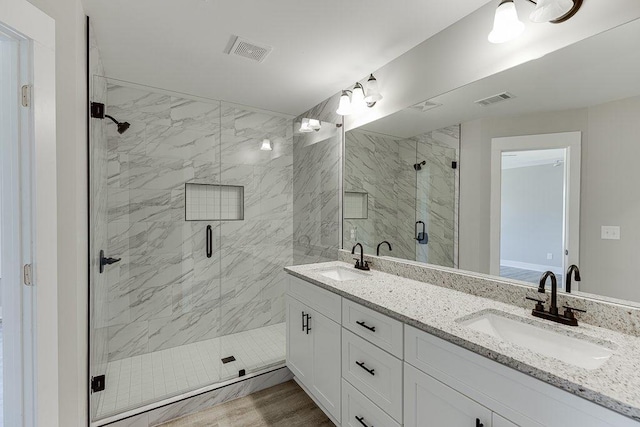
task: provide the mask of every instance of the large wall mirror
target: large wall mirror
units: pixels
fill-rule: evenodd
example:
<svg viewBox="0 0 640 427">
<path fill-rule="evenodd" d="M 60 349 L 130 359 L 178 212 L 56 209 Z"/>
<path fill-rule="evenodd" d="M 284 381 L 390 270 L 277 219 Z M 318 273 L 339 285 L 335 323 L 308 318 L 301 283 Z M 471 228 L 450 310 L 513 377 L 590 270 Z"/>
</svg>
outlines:
<svg viewBox="0 0 640 427">
<path fill-rule="evenodd" d="M 636 20 L 519 66 L 423 102 L 345 133 L 343 247 L 349 250 L 356 241 L 362 243 L 366 253 L 375 254 L 380 241 L 390 241 L 392 250 L 383 244 L 379 254 L 509 278 L 536 285 L 543 271 L 552 270 L 558 277 L 562 289 L 640 303 L 640 286 L 637 282 L 636 267 L 640 259 L 640 125 L 640 21 Z M 580 269 L 581 282 L 567 280 L 567 268 L 575 263 Z"/>
</svg>

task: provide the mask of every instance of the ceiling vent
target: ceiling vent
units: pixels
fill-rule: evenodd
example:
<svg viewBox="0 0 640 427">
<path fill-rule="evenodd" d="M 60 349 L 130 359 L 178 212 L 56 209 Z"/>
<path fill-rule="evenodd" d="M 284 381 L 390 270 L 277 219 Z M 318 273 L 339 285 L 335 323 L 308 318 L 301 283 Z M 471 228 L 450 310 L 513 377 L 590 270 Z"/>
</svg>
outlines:
<svg viewBox="0 0 640 427">
<path fill-rule="evenodd" d="M 268 55 L 272 51 L 272 47 L 264 45 L 259 45 L 239 37 L 232 36 L 233 44 L 227 53 L 232 56 L 238 56 L 252 60 L 260 63 L 264 61 Z"/>
<path fill-rule="evenodd" d="M 441 104 L 440 104 L 428 101 L 424 101 L 424 102 L 419 103 L 412 106 L 409 108 L 423 112 L 425 112 L 435 108 L 441 107 L 443 105 Z"/>
<path fill-rule="evenodd" d="M 504 92 L 496 95 L 494 95 L 474 102 L 482 106 L 487 106 L 508 100 L 516 97 L 508 92 Z"/>
</svg>

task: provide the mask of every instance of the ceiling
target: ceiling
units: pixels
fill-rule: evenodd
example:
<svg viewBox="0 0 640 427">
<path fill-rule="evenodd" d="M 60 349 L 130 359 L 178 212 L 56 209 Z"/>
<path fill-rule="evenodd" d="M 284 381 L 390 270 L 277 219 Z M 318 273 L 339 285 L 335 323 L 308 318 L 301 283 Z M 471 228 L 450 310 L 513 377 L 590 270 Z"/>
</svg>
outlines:
<svg viewBox="0 0 640 427">
<path fill-rule="evenodd" d="M 216 99 L 293 115 L 298 115 L 359 80 L 490 1 L 485 0 L 324 0 L 320 2 L 307 0 L 108 0 L 84 0 L 95 31 L 107 77 L 202 97 Z M 274 48 L 263 64 L 224 54 L 232 34 Z"/>
<path fill-rule="evenodd" d="M 537 59 L 428 100 L 441 106 L 422 112 L 411 107 L 366 125 L 362 129 L 401 138 L 409 138 L 435 129 L 483 118 L 513 116 L 531 113 L 574 109 L 597 105 L 612 101 L 640 95 L 640 51 L 637 47 L 637 42 L 640 38 L 640 20 L 636 20 Z M 515 98 L 485 107 L 477 105 L 475 101 L 507 91 L 513 94 Z"/>
</svg>

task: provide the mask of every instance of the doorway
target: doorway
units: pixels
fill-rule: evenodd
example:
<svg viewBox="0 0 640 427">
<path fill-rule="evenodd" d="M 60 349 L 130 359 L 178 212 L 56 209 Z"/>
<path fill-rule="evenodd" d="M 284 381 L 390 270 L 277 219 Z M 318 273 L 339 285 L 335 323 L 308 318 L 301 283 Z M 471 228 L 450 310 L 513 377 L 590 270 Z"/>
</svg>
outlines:
<svg viewBox="0 0 640 427">
<path fill-rule="evenodd" d="M 564 289 L 564 273 L 568 266 L 578 262 L 580 170 L 580 132 L 497 138 L 492 139 L 491 244 L 491 274 L 522 281 L 537 286 L 541 275 L 546 271 L 551 271 L 556 275 L 559 288 Z"/>
</svg>

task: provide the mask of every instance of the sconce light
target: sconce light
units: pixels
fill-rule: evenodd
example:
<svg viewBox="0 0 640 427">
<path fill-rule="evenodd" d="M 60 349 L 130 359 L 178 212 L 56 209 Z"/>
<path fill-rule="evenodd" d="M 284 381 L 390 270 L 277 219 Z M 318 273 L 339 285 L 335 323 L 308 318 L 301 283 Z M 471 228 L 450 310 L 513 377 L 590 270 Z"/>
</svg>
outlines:
<svg viewBox="0 0 640 427">
<path fill-rule="evenodd" d="M 320 121 L 316 119 L 303 118 L 299 130 L 302 133 L 307 133 L 320 130 L 322 125 Z"/>
<path fill-rule="evenodd" d="M 501 0 L 494 17 L 494 26 L 488 37 L 489 42 L 498 44 L 510 41 L 521 35 L 524 30 L 525 26 L 518 18 L 514 0 Z M 576 14 L 582 4 L 583 0 L 538 0 L 537 2 L 533 0 L 526 0 L 536 5 L 535 10 L 531 13 L 530 18 L 531 22 L 538 23 L 560 23 L 566 21 Z"/>
<path fill-rule="evenodd" d="M 265 138 L 266 139 L 263 139 L 260 149 L 260 150 L 265 151 L 272 151 L 273 148 L 272 145 L 271 141 L 269 139 Z"/>
<path fill-rule="evenodd" d="M 366 91 L 362 84 L 357 82 L 352 90 L 343 90 L 339 101 L 339 105 L 336 114 L 344 116 L 349 115 L 353 113 L 363 111 L 367 107 L 371 108 L 379 101 L 383 98 L 379 90 L 377 81 L 373 75 L 371 74 L 366 84 Z M 350 93 L 352 97 L 348 97 Z"/>
</svg>

